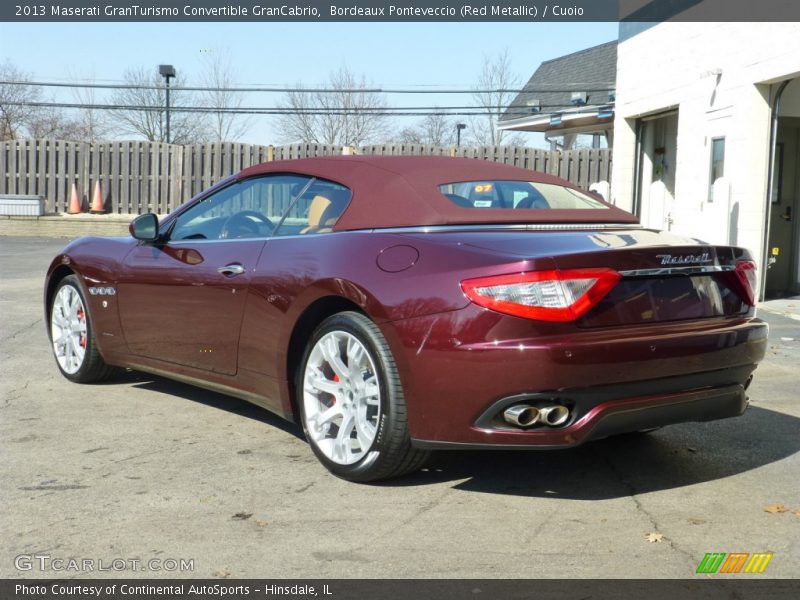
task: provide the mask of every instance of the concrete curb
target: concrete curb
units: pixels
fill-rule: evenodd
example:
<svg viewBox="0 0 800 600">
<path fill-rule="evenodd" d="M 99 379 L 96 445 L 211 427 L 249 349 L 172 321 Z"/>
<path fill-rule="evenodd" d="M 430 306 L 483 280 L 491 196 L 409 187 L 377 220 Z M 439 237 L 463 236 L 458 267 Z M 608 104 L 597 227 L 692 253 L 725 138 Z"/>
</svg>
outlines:
<svg viewBox="0 0 800 600">
<path fill-rule="evenodd" d="M 84 236 L 128 236 L 128 227 L 131 220 L 137 216 L 132 214 L 81 214 L 73 215 L 59 214 L 42 216 L 0 216 L 0 236 L 31 236 L 54 237 L 67 237 L 72 238 Z"/>
</svg>

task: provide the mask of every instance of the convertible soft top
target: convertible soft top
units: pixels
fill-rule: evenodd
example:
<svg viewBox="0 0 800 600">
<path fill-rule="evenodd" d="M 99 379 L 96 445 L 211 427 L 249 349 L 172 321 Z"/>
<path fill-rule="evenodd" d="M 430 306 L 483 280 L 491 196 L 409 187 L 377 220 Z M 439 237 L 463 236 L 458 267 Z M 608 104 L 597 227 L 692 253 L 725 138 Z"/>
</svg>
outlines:
<svg viewBox="0 0 800 600">
<path fill-rule="evenodd" d="M 458 206 L 447 199 L 437 188 L 442 184 L 482 180 L 526 181 L 559 185 L 580 190 L 575 186 L 553 175 L 482 160 L 433 156 L 332 156 L 306 159 L 269 162 L 246 168 L 237 175 L 237 179 L 272 173 L 299 173 L 338 182 L 350 188 L 353 193 L 351 202 L 334 227 L 336 231 L 376 228 L 465 224 L 531 223 L 638 223 L 638 217 L 604 202 L 606 209 L 518 209 L 512 210 L 491 208 L 475 210 Z"/>
</svg>

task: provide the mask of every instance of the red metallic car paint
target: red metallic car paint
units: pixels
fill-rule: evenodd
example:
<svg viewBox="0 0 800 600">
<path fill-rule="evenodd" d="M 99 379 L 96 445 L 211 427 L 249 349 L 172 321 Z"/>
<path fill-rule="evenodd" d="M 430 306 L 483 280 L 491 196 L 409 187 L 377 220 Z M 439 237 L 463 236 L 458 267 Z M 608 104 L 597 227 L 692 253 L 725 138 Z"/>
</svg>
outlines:
<svg viewBox="0 0 800 600">
<path fill-rule="evenodd" d="M 440 182 L 487 178 L 563 182 L 549 176 L 479 161 L 416 158 L 398 159 L 331 158 L 269 163 L 246 169 L 235 178 L 290 172 L 313 175 L 339 182 L 353 189 L 353 201 L 335 226 L 335 233 L 212 242 L 143 243 L 130 238 L 87 238 L 69 245 L 52 263 L 47 275 L 46 301 L 65 268 L 80 274 L 85 289 L 98 284 L 116 287 L 116 296 L 87 296 L 101 354 L 107 363 L 157 373 L 241 397 L 294 419 L 289 346 L 297 323 L 317 302 L 334 297 L 359 309 L 380 327 L 396 360 L 408 407 L 411 437 L 418 441 L 521 446 L 564 446 L 587 440 L 603 415 L 647 407 L 695 402 L 740 390 L 766 350 L 766 327 L 753 312 L 729 317 L 616 327 L 581 328 L 576 322 L 549 323 L 505 315 L 471 304 L 459 286 L 466 279 L 535 270 L 609 268 L 620 271 L 659 268 L 661 254 L 707 254 L 710 263 L 725 268 L 750 257 L 744 249 L 710 246 L 668 234 L 639 229 L 527 231 L 501 229 L 508 222 L 597 222 L 632 223 L 635 218 L 617 209 L 590 211 L 521 210 L 518 216 L 499 210 L 464 211 L 453 207 L 434 189 Z M 475 423 L 497 401 L 518 394 L 549 394 L 567 397 L 573 392 L 654 381 L 653 390 L 670 389 L 677 377 L 695 375 L 689 389 L 630 395 L 597 404 L 564 429 L 551 431 L 488 429 Z M 380 226 L 471 224 L 475 218 L 499 229 L 423 232 L 381 231 Z M 246 273 L 230 280 L 216 271 L 219 266 L 242 263 Z M 183 207 L 161 221 L 166 228 Z"/>
<path fill-rule="evenodd" d="M 767 328 L 747 318 L 705 322 L 675 323 L 629 328 L 621 336 L 618 329 L 580 332 L 577 336 L 574 327 L 555 323 L 544 325 L 470 306 L 460 311 L 391 323 L 394 333 L 389 337 L 400 341 L 407 369 L 414 374 L 414 393 L 408 396 L 412 433 L 416 439 L 478 444 L 505 444 L 514 445 L 552 443 L 552 432 L 519 431 L 515 432 L 483 431 L 474 427 L 475 421 L 492 402 L 516 394 L 543 392 L 559 398 L 569 398 L 573 391 L 592 387 L 660 379 L 691 373 L 718 371 L 741 365 L 755 365 L 763 355 Z"/>
</svg>

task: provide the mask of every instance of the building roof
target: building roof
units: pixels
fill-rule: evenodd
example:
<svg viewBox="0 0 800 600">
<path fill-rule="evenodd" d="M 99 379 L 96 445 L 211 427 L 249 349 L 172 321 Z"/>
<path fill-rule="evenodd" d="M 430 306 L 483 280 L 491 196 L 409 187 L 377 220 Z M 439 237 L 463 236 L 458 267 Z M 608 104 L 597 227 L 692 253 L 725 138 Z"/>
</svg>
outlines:
<svg viewBox="0 0 800 600">
<path fill-rule="evenodd" d="M 488 180 L 528 181 L 553 184 L 578 189 L 570 183 L 552 175 L 494 162 L 472 159 L 431 156 L 329 156 L 305 159 L 273 161 L 249 167 L 235 176 L 239 179 L 271 173 L 300 173 L 344 184 L 352 191 L 351 202 L 334 227 L 335 231 L 392 227 L 461 224 L 526 223 L 638 223 L 638 218 L 607 203 L 606 209 L 518 209 L 482 208 L 478 210 L 461 207 L 446 198 L 438 189 L 439 184 Z"/>
<path fill-rule="evenodd" d="M 615 40 L 610 42 L 547 61 L 542 63 L 500 119 L 500 123 L 576 109 L 571 97 L 572 92 L 587 92 L 586 105 L 603 106 L 614 103 L 608 93 L 616 88 L 617 47 L 619 43 Z M 532 113 L 528 101 L 539 100 L 541 110 L 537 113 Z"/>
</svg>

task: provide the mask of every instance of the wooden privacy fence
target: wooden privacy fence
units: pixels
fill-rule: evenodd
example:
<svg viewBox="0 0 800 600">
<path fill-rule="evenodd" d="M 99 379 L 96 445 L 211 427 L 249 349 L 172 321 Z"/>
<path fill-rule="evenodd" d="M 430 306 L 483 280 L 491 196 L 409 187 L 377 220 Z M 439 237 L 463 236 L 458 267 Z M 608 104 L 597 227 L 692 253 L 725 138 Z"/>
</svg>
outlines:
<svg viewBox="0 0 800 600">
<path fill-rule="evenodd" d="M 246 167 L 266 161 L 342 154 L 343 147 L 318 144 L 297 144 L 281 146 L 266 146 L 232 143 L 212 143 L 181 146 L 155 142 L 137 141 L 102 142 L 94 144 L 47 139 L 25 139 L 0 142 L 0 194 L 42 195 L 46 198 L 46 213 L 66 212 L 70 197 L 72 185 L 76 185 L 85 207 L 89 205 L 96 181 L 100 183 L 107 212 L 137 214 L 146 212 L 167 213 L 215 182 Z M 597 181 L 610 181 L 612 155 L 609 149 L 554 151 L 512 146 L 455 148 L 412 144 L 368 145 L 357 149 L 355 153 L 367 155 L 435 155 L 454 156 L 493 161 L 557 175 L 585 189 Z"/>
</svg>

